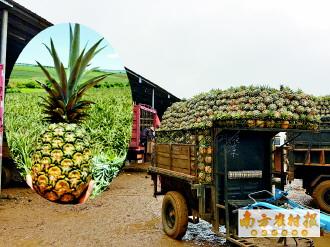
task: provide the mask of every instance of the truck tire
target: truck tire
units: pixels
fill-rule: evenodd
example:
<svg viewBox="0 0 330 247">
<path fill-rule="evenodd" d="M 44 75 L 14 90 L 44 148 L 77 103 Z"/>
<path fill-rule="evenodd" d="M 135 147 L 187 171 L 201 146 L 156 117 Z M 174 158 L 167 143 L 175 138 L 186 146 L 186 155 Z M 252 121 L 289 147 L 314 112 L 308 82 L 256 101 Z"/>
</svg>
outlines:
<svg viewBox="0 0 330 247">
<path fill-rule="evenodd" d="M 162 221 L 163 229 L 166 234 L 172 238 L 177 239 L 181 239 L 185 234 L 187 229 L 188 221 L 188 210 L 186 201 L 184 197 L 178 192 L 174 191 L 171 191 L 166 193 L 165 197 L 163 198 L 162 209 Z"/>
<path fill-rule="evenodd" d="M 6 187 L 8 185 L 11 180 L 11 172 L 7 167 L 3 166 L 2 168 L 1 181 L 1 185 L 2 187 Z"/>
<path fill-rule="evenodd" d="M 317 185 L 313 192 L 312 196 L 320 208 L 322 210 L 326 212 L 330 213 L 330 180 L 326 180 L 328 181 L 324 181 Z"/>
</svg>

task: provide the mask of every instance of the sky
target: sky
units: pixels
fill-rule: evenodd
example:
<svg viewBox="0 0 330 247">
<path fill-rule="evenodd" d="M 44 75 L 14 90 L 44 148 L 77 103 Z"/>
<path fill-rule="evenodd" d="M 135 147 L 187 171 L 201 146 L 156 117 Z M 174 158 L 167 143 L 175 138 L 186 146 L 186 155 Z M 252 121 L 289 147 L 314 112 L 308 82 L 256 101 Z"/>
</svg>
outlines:
<svg viewBox="0 0 330 247">
<path fill-rule="evenodd" d="M 50 48 L 50 38 L 52 38 L 54 45 L 59 56 L 65 67 L 68 65 L 69 45 L 69 23 L 62 23 L 50 27 L 44 30 L 34 37 L 22 51 L 18 58 L 17 63 L 36 64 L 36 60 L 43 65 L 53 66 L 53 60 L 47 49 L 44 45 L 45 44 Z M 124 67 L 118 55 L 114 50 L 109 42 L 104 40 L 100 43 L 99 48 L 105 47 L 91 60 L 90 68 L 98 67 L 99 69 L 112 70 L 124 70 Z M 87 49 L 93 45 L 103 37 L 91 29 L 81 25 L 80 28 L 80 50 L 81 52 L 87 43 Z M 74 28 L 73 23 L 71 28 Z"/>
<path fill-rule="evenodd" d="M 72 0 L 17 0 L 17 2 L 53 23 L 78 22 L 95 30 L 108 40 L 119 55 L 125 66 L 154 82 L 180 98 L 184 97 L 188 98 L 198 93 L 215 88 L 225 89 L 232 86 L 258 84 L 278 87 L 282 84 L 316 95 L 330 94 L 330 17 L 329 13 L 330 1 L 316 0 L 278 0 L 274 1 L 256 0 L 164 0 L 96 0 L 92 1 Z"/>
</svg>

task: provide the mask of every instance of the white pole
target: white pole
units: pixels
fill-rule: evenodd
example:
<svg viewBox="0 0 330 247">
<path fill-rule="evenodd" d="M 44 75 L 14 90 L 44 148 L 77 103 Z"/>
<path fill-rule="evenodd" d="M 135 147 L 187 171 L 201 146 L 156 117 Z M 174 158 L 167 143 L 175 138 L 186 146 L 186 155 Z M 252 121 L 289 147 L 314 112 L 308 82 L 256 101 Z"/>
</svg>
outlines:
<svg viewBox="0 0 330 247">
<path fill-rule="evenodd" d="M 154 87 L 152 90 L 152 108 L 156 107 L 155 106 L 154 104 L 155 102 L 155 98 L 154 100 L 155 96 L 155 91 L 154 93 L 155 89 Z"/>
<path fill-rule="evenodd" d="M 8 10 L 4 9 L 3 8 L 2 23 L 1 41 L 1 65 L 2 63 L 5 67 L 6 62 L 6 58 L 7 40 L 7 36 L 8 18 Z M 5 68 L 4 66 L 4 70 L 5 72 Z"/>
<path fill-rule="evenodd" d="M 0 102 L 0 107 L 2 108 L 1 125 L 2 129 L 0 132 L 0 155 L 1 153 L 0 162 L 0 195 L 1 193 L 1 185 L 2 169 L 2 165 L 3 137 L 3 125 L 4 105 L 5 85 L 5 79 L 6 59 L 7 39 L 8 18 L 8 10 L 4 9 L 3 8 L 2 15 L 2 20 L 1 41 L 1 58 L 0 63 L 3 64 L 3 71 L 1 77 L 2 75 L 3 80 L 2 91 L 2 96 L 1 94 L 2 99 Z"/>
</svg>

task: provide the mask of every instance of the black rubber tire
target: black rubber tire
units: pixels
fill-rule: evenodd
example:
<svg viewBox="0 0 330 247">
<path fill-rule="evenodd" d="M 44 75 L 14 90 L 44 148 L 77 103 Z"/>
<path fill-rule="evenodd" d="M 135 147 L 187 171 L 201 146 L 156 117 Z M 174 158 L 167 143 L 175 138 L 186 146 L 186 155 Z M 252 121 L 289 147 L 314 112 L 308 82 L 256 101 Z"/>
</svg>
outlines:
<svg viewBox="0 0 330 247">
<path fill-rule="evenodd" d="M 2 168 L 1 181 L 1 187 L 6 187 L 9 183 L 11 180 L 11 173 L 9 169 L 7 167 L 3 166 Z"/>
<path fill-rule="evenodd" d="M 312 196 L 313 198 L 320 208 L 322 210 L 328 213 L 330 213 L 330 180 L 326 180 L 328 181 L 324 181 L 317 185 L 313 192 Z"/>
<path fill-rule="evenodd" d="M 186 201 L 184 197 L 178 192 L 174 191 L 171 191 L 166 193 L 165 197 L 163 198 L 162 209 L 162 221 L 163 229 L 166 234 L 172 238 L 177 239 L 182 239 L 186 232 L 188 223 L 188 210 Z"/>
</svg>

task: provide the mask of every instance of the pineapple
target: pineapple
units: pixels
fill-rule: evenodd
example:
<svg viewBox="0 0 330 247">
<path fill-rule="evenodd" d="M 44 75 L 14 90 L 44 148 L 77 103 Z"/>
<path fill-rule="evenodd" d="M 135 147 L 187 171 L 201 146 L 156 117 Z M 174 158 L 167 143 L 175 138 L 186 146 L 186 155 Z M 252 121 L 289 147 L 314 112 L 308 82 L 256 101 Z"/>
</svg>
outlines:
<svg viewBox="0 0 330 247">
<path fill-rule="evenodd" d="M 41 136 L 41 141 L 38 146 L 32 157 L 33 165 L 32 170 L 33 186 L 35 190 L 39 194 L 51 201 L 58 201 L 63 203 L 75 201 L 80 197 L 81 193 L 85 191 L 91 179 L 91 169 L 90 165 L 91 159 L 91 152 L 89 149 L 89 141 L 86 135 L 86 131 L 76 124 L 60 123 L 48 125 L 48 127 Z"/>
<path fill-rule="evenodd" d="M 31 172 L 33 187 L 37 193 L 49 200 L 62 203 L 76 203 L 81 195 L 86 190 L 91 179 L 91 159 L 90 142 L 85 131 L 79 124 L 87 115 L 86 110 L 90 107 L 93 102 L 82 99 L 86 91 L 107 77 L 108 74 L 100 75 L 84 81 L 84 74 L 92 59 L 102 48 L 98 48 L 102 39 L 97 42 L 90 48 L 86 52 L 86 48 L 80 52 L 80 25 L 76 24 L 73 31 L 70 24 L 70 46 L 69 61 L 67 71 L 59 59 L 52 40 L 50 40 L 50 47 L 46 46 L 53 59 L 57 78 L 53 77 L 46 68 L 37 62 L 46 77 L 51 84 L 51 87 L 42 82 L 37 81 L 47 92 L 48 96 L 43 98 L 43 111 L 46 115 L 45 120 L 50 122 L 49 126 L 40 136 L 41 140 L 32 156 L 33 165 Z"/>
</svg>

